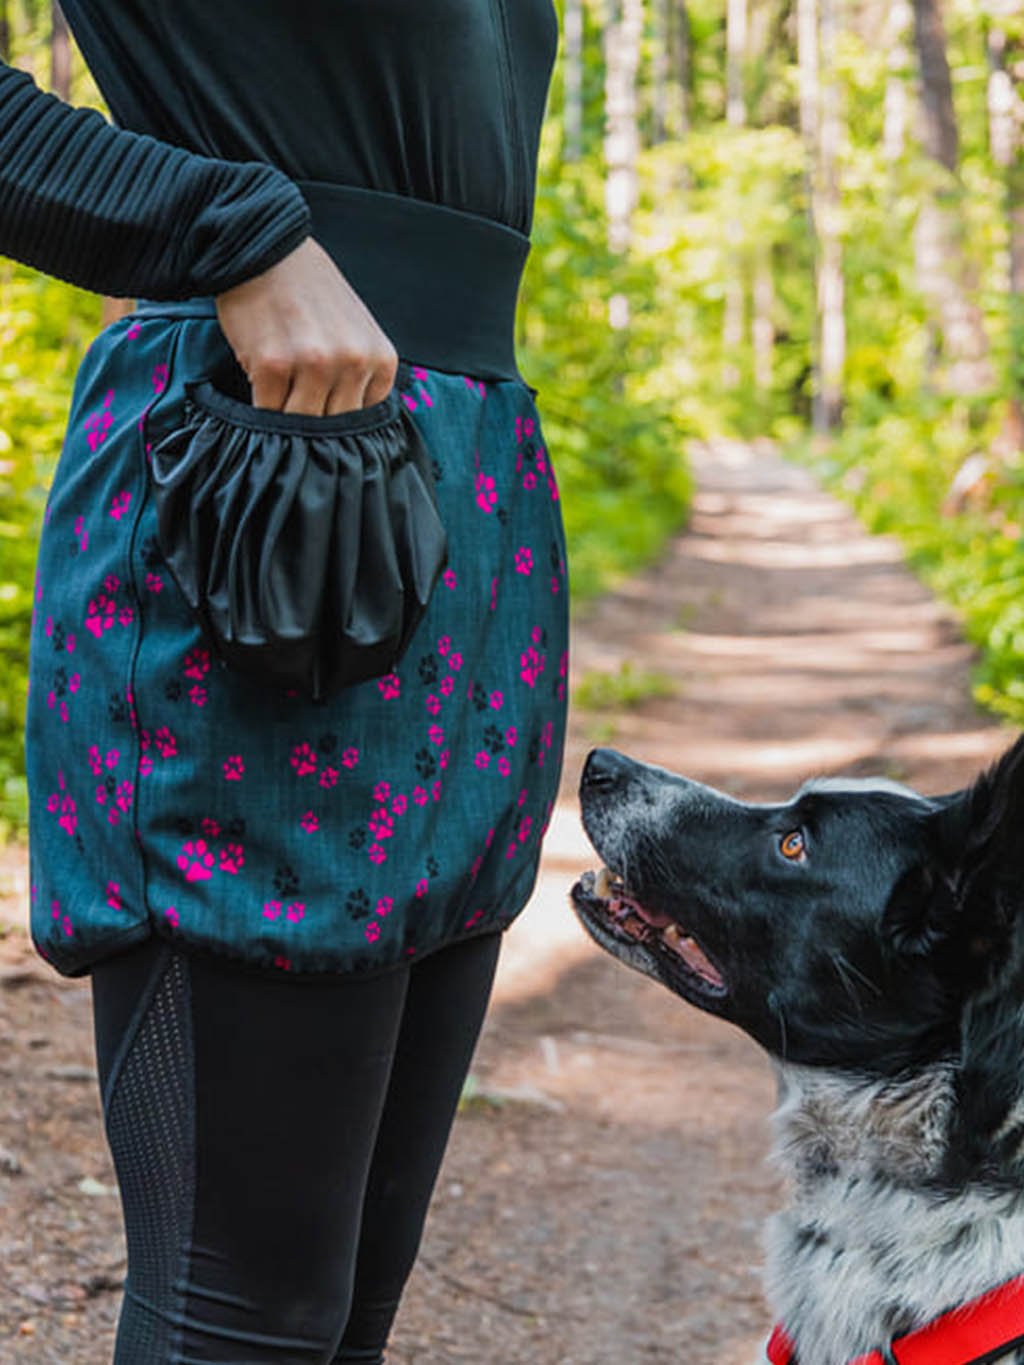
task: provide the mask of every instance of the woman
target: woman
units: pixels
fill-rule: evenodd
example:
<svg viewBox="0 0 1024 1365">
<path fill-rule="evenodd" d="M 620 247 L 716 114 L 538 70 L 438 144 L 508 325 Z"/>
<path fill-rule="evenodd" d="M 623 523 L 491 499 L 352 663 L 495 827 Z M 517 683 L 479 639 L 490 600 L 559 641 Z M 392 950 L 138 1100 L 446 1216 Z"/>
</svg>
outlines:
<svg viewBox="0 0 1024 1365">
<path fill-rule="evenodd" d="M 382 1361 L 490 991 L 501 933 L 528 900 L 559 777 L 565 717 L 567 594 L 561 516 L 533 397 L 515 364 L 513 315 L 530 228 L 540 126 L 558 35 L 550 0 L 444 0 L 419 8 L 386 0 L 305 6 L 66 0 L 64 11 L 118 126 L 39 91 L 25 73 L 0 67 L 0 252 L 96 291 L 138 299 L 135 312 L 103 329 L 82 361 L 41 533 L 35 589 L 26 734 L 33 941 L 62 974 L 91 973 L 105 1124 L 121 1188 L 129 1264 L 116 1351 L 117 1363 Z M 431 455 L 449 565 L 397 670 L 316 701 L 211 664 L 209 645 L 163 557 L 152 491 L 151 451 L 188 421 L 183 386 L 204 378 L 217 390 L 205 416 L 232 432 L 370 433 L 395 420 L 400 400 Z"/>
</svg>

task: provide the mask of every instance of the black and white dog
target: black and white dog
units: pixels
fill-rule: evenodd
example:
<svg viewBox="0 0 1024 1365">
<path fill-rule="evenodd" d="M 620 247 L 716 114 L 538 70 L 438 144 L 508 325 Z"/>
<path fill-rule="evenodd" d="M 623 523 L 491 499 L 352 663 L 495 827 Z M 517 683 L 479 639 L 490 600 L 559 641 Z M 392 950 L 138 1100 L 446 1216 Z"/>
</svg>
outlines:
<svg viewBox="0 0 1024 1365">
<path fill-rule="evenodd" d="M 572 890 L 574 908 L 597 944 L 697 1007 L 741 1027 L 770 1053 L 779 1076 L 776 1153 L 791 1178 L 792 1202 L 768 1223 L 765 1290 L 780 1323 L 767 1352 L 773 1363 L 959 1365 L 974 1361 L 1024 1363 L 1024 735 L 995 766 L 966 789 L 930 799 L 889 780 L 811 780 L 786 804 L 750 804 L 606 748 L 589 754 L 579 787 L 584 827 L 606 868 L 583 876 Z"/>
</svg>

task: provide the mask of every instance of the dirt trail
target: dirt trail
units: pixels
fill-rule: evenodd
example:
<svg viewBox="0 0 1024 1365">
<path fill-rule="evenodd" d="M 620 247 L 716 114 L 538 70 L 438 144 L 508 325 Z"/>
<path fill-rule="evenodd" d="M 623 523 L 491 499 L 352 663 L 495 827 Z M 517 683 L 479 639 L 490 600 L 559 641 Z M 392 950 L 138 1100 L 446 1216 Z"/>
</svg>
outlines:
<svg viewBox="0 0 1024 1365">
<path fill-rule="evenodd" d="M 719 444 L 694 453 L 699 485 L 692 525 L 657 566 L 600 603 L 576 628 L 573 678 L 629 660 L 673 677 L 678 693 L 612 717 L 575 714 L 563 788 L 536 896 L 507 939 L 495 1000 L 473 1070 L 479 1091 L 456 1126 L 417 1265 L 396 1330 L 392 1365 L 643 1365 L 748 1365 L 768 1325 L 758 1280 L 761 1222 L 781 1194 L 764 1162 L 773 1092 L 768 1063 L 742 1035 L 701 1015 L 592 948 L 565 907 L 566 888 L 590 859 L 576 816 L 574 791 L 582 756 L 593 742 L 607 742 L 754 800 L 784 796 L 810 772 L 884 772 L 930 791 L 961 784 L 1005 746 L 1009 736 L 972 706 L 967 685 L 971 656 L 950 618 L 903 568 L 894 544 L 865 536 L 847 512 L 766 448 Z M 17 931 L 0 944 L 0 1080 L 5 1098 L 0 1119 L 0 1361 L 95 1365 L 108 1361 L 122 1258 L 117 1208 L 91 1071 L 87 986 L 61 982 L 33 963 Z M 8 862 L 11 913 L 20 914 L 24 865 Z"/>
</svg>

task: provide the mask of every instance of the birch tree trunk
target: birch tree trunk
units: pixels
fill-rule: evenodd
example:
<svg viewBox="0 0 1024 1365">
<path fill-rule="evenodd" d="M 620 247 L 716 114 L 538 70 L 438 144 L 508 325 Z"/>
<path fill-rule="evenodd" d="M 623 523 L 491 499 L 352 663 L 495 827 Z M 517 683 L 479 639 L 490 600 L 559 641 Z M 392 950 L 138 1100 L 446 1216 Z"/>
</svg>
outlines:
<svg viewBox="0 0 1024 1365">
<path fill-rule="evenodd" d="M 893 0 L 888 12 L 885 29 L 885 42 L 888 50 L 884 108 L 883 145 L 886 158 L 890 163 L 896 162 L 904 155 L 910 114 L 912 70 L 908 40 L 913 17 L 909 0 Z"/>
<path fill-rule="evenodd" d="M 632 216 L 637 200 L 637 160 L 639 149 L 637 113 L 637 82 L 644 15 L 643 0 L 611 0 L 611 19 L 605 24 L 605 129 L 604 148 L 606 168 L 605 199 L 609 248 L 616 253 L 628 250 L 632 235 Z M 629 301 L 623 293 L 615 293 L 609 299 L 609 320 L 612 328 L 625 328 L 629 322 Z"/>
<path fill-rule="evenodd" d="M 742 254 L 743 230 L 741 222 L 731 215 L 724 228 L 728 252 L 723 324 L 723 383 L 728 388 L 736 388 L 740 382 L 740 372 L 736 360 L 744 340 L 746 303 Z M 744 88 L 744 68 L 747 44 L 747 0 L 727 0 L 726 103 L 726 121 L 731 128 L 740 129 L 746 124 L 746 106 Z M 739 198 L 735 189 L 729 196 L 735 202 Z"/>
<path fill-rule="evenodd" d="M 583 149 L 583 0 L 565 0 L 563 22 L 562 66 L 563 88 L 562 155 L 564 162 L 576 162 L 581 158 Z"/>
<path fill-rule="evenodd" d="M 52 0 L 51 7 L 52 15 L 50 89 L 64 101 L 70 101 L 71 67 L 71 46 L 68 25 L 58 0 Z"/>
<path fill-rule="evenodd" d="M 914 31 L 920 74 L 920 138 L 925 152 L 933 162 L 941 179 L 938 187 L 923 197 L 916 224 L 914 242 L 919 287 L 927 301 L 941 338 L 946 386 L 951 393 L 967 396 L 990 390 L 995 382 L 981 313 L 973 297 L 977 284 L 966 251 L 960 202 L 962 189 L 958 176 L 958 134 L 944 31 L 938 0 L 913 0 Z"/>
<path fill-rule="evenodd" d="M 1002 439 L 1009 450 L 1018 451 L 1024 448 L 1024 395 L 1019 358 L 1024 352 L 1024 155 L 1021 136 L 1024 108 L 1016 83 L 1020 78 L 1023 53 L 1019 43 L 1009 40 L 1003 28 L 994 23 L 987 33 L 989 68 L 987 103 L 990 152 L 1003 177 L 1008 246 L 1005 284 L 1009 319 L 1011 360 L 1007 379 L 1008 411 Z M 1002 18 L 1019 17 L 1020 4 L 1013 0 L 1002 6 Z"/>
<path fill-rule="evenodd" d="M 820 252 L 817 275 L 817 303 L 821 332 L 820 357 L 820 395 L 815 416 L 815 428 L 820 431 L 834 430 L 841 424 L 846 346 L 844 283 L 840 223 L 841 208 L 838 163 L 842 130 L 839 87 L 836 72 L 837 7 L 840 0 L 820 0 L 820 33 L 823 76 L 820 82 L 821 114 L 819 126 L 817 209 L 815 216 L 818 227 Z"/>
</svg>

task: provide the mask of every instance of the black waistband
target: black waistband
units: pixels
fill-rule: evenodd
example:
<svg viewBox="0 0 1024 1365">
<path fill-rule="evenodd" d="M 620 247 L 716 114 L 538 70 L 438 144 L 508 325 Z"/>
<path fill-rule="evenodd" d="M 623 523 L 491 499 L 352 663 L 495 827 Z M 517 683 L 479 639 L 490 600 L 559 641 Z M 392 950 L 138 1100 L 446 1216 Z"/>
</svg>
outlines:
<svg viewBox="0 0 1024 1365">
<path fill-rule="evenodd" d="M 406 196 L 331 183 L 297 180 L 312 214 L 312 235 L 329 254 L 390 339 L 402 359 L 431 368 L 483 378 L 522 380 L 515 357 L 515 317 L 521 276 L 530 247 L 529 237 L 493 219 Z M 211 300 L 199 298 L 168 303 L 137 299 L 137 311 L 209 313 Z"/>
</svg>

